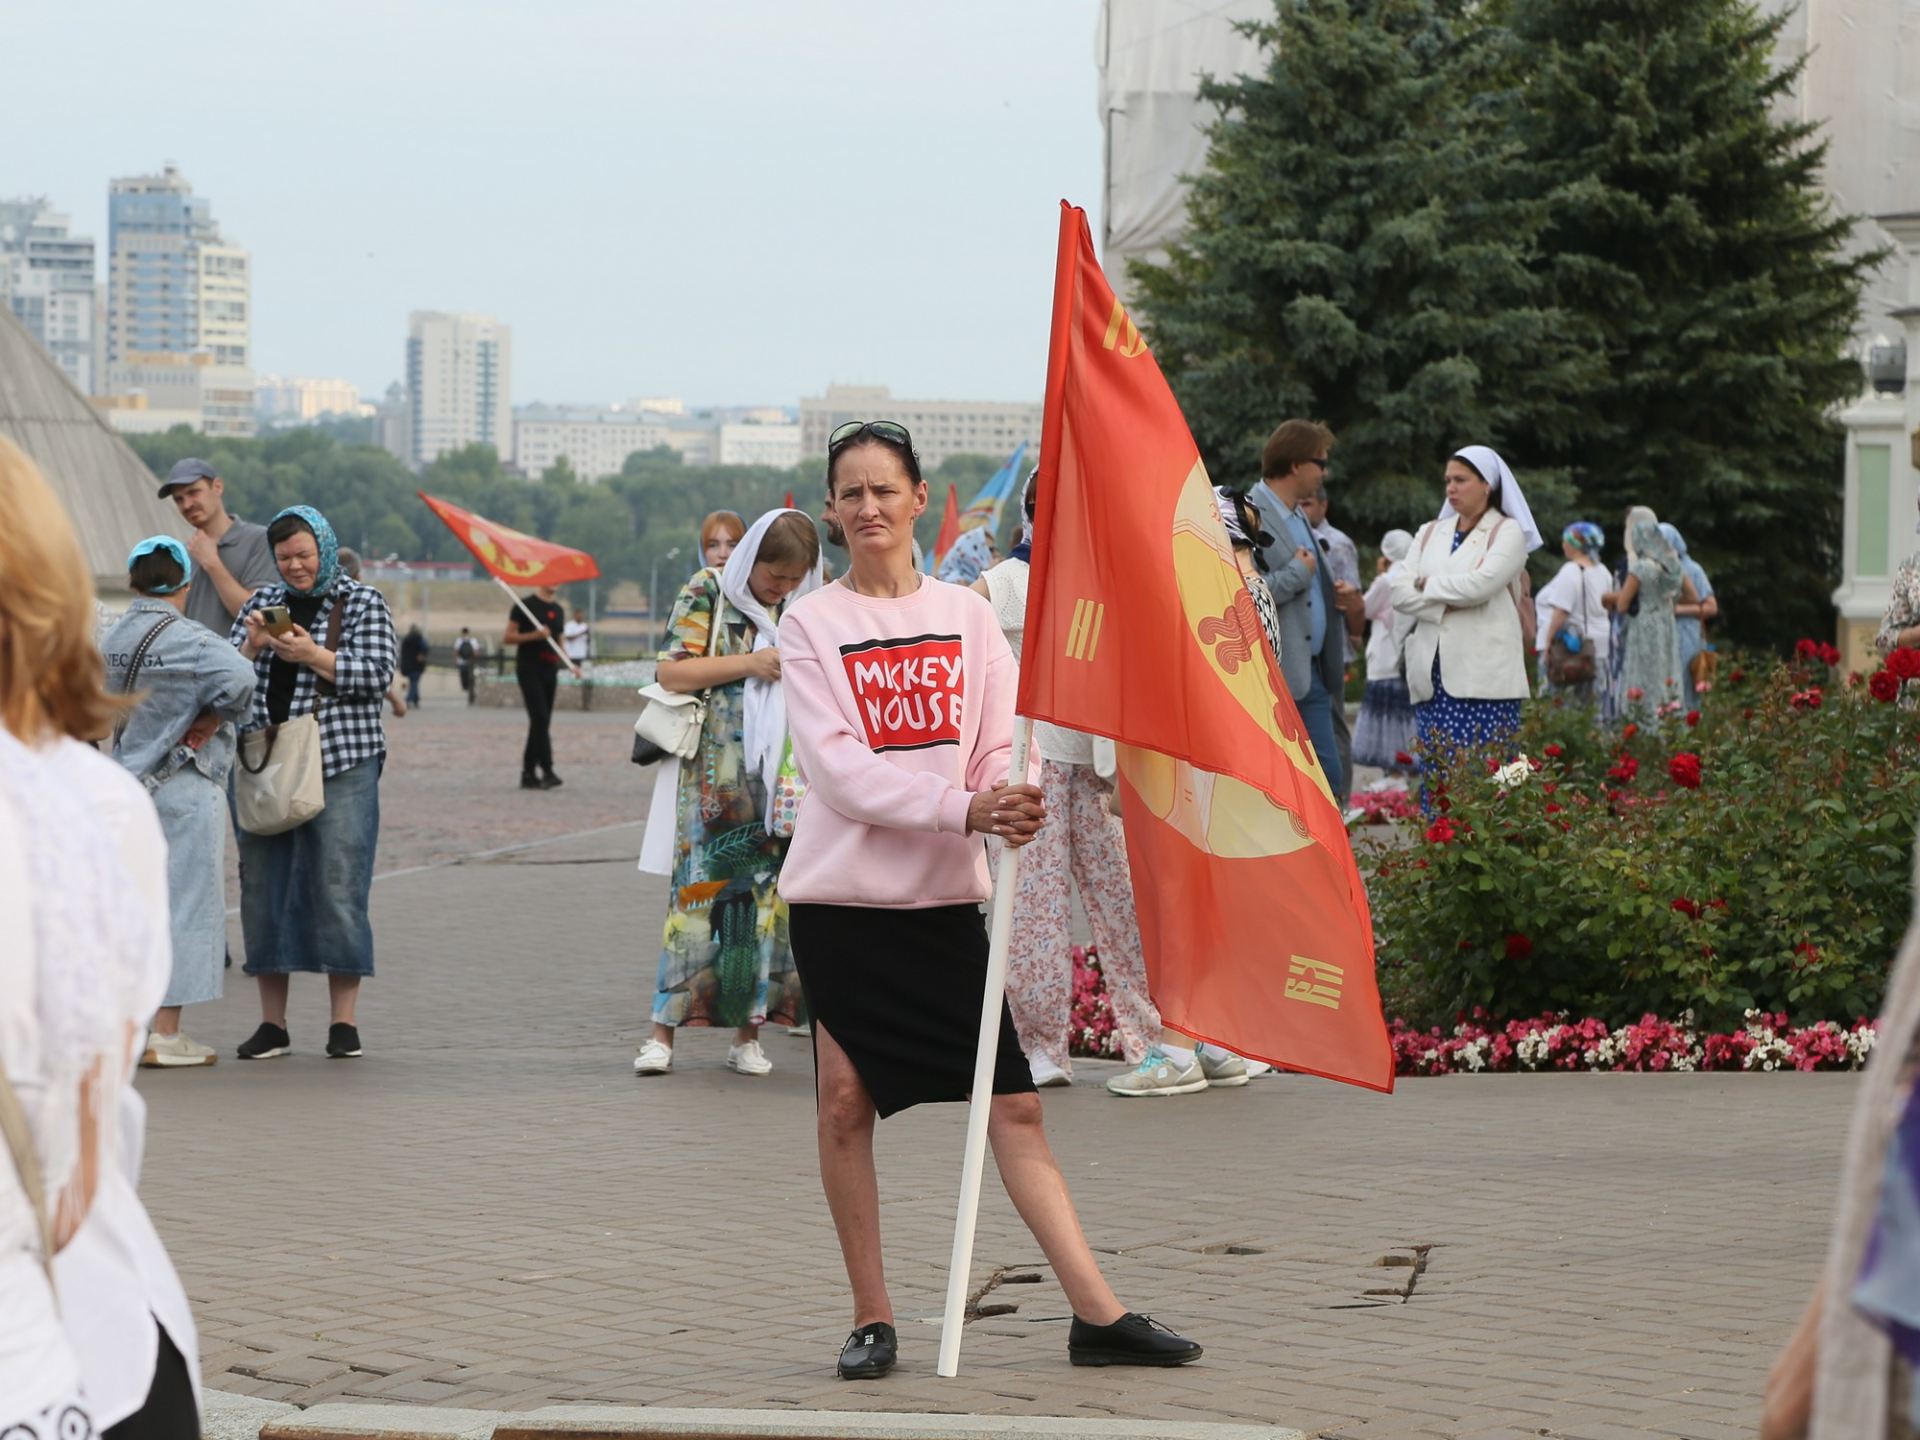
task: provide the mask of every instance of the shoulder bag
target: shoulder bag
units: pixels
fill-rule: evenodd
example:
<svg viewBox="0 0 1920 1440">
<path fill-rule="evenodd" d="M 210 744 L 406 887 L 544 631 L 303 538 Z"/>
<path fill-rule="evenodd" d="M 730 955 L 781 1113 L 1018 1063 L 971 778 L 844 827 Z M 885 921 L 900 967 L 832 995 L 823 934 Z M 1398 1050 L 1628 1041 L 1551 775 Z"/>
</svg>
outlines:
<svg viewBox="0 0 1920 1440">
<path fill-rule="evenodd" d="M 697 756 L 701 734 L 705 724 L 712 687 L 695 694 L 666 691 L 658 682 L 638 690 L 642 705 L 633 727 L 632 763 L 643 765 L 655 764 L 670 755 L 689 760 Z M 709 616 L 706 657 L 711 657 L 721 609 L 726 603 L 724 592 L 719 592 Z"/>
<path fill-rule="evenodd" d="M 1595 676 L 1594 648 L 1592 644 L 1592 630 L 1587 627 L 1587 608 L 1591 599 L 1583 568 L 1579 577 L 1581 597 L 1581 649 L 1573 650 L 1567 643 L 1565 625 L 1555 634 L 1546 655 L 1547 679 L 1554 688 L 1565 688 L 1590 682 Z"/>
<path fill-rule="evenodd" d="M 235 774 L 235 805 L 238 828 L 257 835 L 275 835 L 295 828 L 318 815 L 324 808 L 324 769 L 318 713 L 320 701 L 334 697 L 334 683 L 316 676 L 315 710 L 240 736 Z M 324 648 L 338 652 L 346 597 L 336 595 L 328 621 Z"/>
</svg>

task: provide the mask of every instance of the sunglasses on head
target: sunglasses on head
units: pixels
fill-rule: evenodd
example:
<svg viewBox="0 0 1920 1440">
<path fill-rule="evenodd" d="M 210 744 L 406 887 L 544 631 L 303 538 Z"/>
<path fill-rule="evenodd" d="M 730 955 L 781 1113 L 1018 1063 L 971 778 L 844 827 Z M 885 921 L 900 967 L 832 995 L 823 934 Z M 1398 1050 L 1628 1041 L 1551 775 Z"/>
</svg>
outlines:
<svg viewBox="0 0 1920 1440">
<path fill-rule="evenodd" d="M 912 449 L 911 436 L 906 428 L 893 422 L 883 421 L 850 421 L 837 427 L 829 435 L 829 447 L 830 451 L 864 437 L 876 438 Z"/>
</svg>

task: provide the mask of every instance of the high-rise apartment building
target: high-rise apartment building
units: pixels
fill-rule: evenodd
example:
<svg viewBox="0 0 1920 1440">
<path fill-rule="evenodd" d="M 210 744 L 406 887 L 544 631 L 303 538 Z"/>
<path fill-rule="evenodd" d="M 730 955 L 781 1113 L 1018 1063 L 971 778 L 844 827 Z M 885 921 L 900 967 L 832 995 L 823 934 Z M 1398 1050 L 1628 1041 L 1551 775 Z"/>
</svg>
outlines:
<svg viewBox="0 0 1920 1440">
<path fill-rule="evenodd" d="M 216 365 L 250 367 L 250 257 L 246 250 L 222 238 L 207 198 L 198 196 L 174 166 L 168 164 L 160 175 L 122 178 L 110 182 L 109 207 L 110 265 L 106 353 L 109 367 L 123 362 L 129 354 L 206 353 Z"/>
<path fill-rule="evenodd" d="M 83 393 L 91 394 L 95 388 L 95 249 L 93 239 L 69 234 L 69 216 L 54 210 L 44 198 L 0 199 L 0 301 L 6 302 L 32 335 Z"/>
<path fill-rule="evenodd" d="M 362 404 L 357 386 L 349 380 L 294 377 L 260 376 L 255 383 L 256 409 L 260 420 L 285 424 L 312 420 L 325 415 L 370 415 L 373 407 Z"/>
<path fill-rule="evenodd" d="M 1005 459 L 1024 439 L 1028 444 L 1030 457 L 1039 447 L 1043 407 L 1037 403 L 895 399 L 887 386 L 828 385 L 825 397 L 804 397 L 800 403 L 801 454 L 824 457 L 830 432 L 849 420 L 888 420 L 908 428 L 923 468 L 932 469 L 954 454 L 976 454 Z"/>
<path fill-rule="evenodd" d="M 511 401 L 511 327 L 487 315 L 417 310 L 410 315 L 406 357 L 406 383 L 409 405 L 409 461 L 416 469 L 426 466 L 443 453 L 478 441 L 493 445 L 503 460 L 513 454 L 513 417 Z"/>
</svg>

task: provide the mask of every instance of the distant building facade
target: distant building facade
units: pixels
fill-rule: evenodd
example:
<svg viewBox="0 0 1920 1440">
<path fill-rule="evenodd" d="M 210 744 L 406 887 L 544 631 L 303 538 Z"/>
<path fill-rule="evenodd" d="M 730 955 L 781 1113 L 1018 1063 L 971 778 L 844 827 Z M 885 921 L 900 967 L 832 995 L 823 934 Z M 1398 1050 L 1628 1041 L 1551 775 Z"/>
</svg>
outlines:
<svg viewBox="0 0 1920 1440">
<path fill-rule="evenodd" d="M 0 199 L 0 297 L 82 393 L 91 395 L 95 389 L 95 247 L 92 238 L 71 235 L 69 217 L 53 209 L 44 198 Z"/>
<path fill-rule="evenodd" d="M 309 421 L 324 415 L 364 415 L 372 413 L 372 407 L 361 403 L 357 386 L 347 380 L 268 376 L 259 377 L 255 383 L 256 409 L 261 421 Z"/>
<path fill-rule="evenodd" d="M 210 353 L 129 352 L 107 368 L 107 395 L 95 399 L 114 428 L 122 433 L 160 433 L 183 423 L 210 436 L 251 437 L 257 432 L 253 372 L 245 365 L 219 364 Z"/>
<path fill-rule="evenodd" d="M 624 406 L 530 405 L 515 411 L 513 459 L 519 470 L 535 478 L 563 455 L 583 479 L 594 480 L 621 472 L 628 457 L 664 446 L 675 450 L 687 466 L 760 465 L 790 468 L 800 459 L 800 427 L 778 407 L 737 407 L 689 412 L 680 400 L 647 397 Z"/>
<path fill-rule="evenodd" d="M 522 407 L 515 412 L 512 459 L 528 477 L 536 477 L 564 456 L 583 479 L 593 480 L 621 472 L 628 456 L 668 444 L 669 417 L 657 412 L 641 412 L 618 406 L 555 405 L 535 404 Z"/>
<path fill-rule="evenodd" d="M 1003 458 L 1025 440 L 1031 453 L 1038 450 L 1043 407 L 1038 403 L 895 399 L 887 386 L 828 385 L 825 396 L 803 398 L 800 403 L 801 454 L 824 457 L 832 430 L 852 420 L 888 420 L 908 428 L 923 467 L 933 468 L 954 454 L 977 454 Z"/>
<path fill-rule="evenodd" d="M 109 369 L 132 354 L 205 352 L 218 365 L 251 367 L 250 255 L 244 248 L 222 237 L 208 198 L 195 195 L 189 182 L 170 164 L 161 174 L 112 180 L 109 190 L 109 266 L 106 359 Z"/>
<path fill-rule="evenodd" d="M 419 470 L 444 453 L 474 443 L 492 444 L 503 461 L 513 455 L 513 415 L 511 399 L 511 327 L 486 314 L 415 310 L 410 316 L 406 355 L 406 382 L 409 422 L 408 462 Z"/>
</svg>

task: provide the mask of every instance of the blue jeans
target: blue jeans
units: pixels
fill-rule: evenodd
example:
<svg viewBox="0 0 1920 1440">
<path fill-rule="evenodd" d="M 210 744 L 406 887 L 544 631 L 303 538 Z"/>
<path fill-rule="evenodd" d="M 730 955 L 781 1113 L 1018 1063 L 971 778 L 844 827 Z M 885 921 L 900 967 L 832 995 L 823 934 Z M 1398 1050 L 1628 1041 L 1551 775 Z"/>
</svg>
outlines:
<svg viewBox="0 0 1920 1440">
<path fill-rule="evenodd" d="M 1342 792 L 1343 771 L 1332 716 L 1333 697 L 1326 687 L 1316 662 L 1312 671 L 1309 690 L 1306 696 L 1297 701 L 1297 707 L 1331 791 L 1337 798 Z"/>
<path fill-rule="evenodd" d="M 420 684 L 424 671 L 418 671 L 407 674 L 407 687 L 406 701 L 409 706 L 418 706 L 420 702 Z"/>
<path fill-rule="evenodd" d="M 304 973 L 369 977 L 375 972 L 368 904 L 379 825 L 379 781 L 385 757 L 375 756 L 324 780 L 325 808 L 311 820 L 291 830 L 270 837 L 238 832 L 242 877 L 241 915 L 248 975 Z"/>
</svg>

